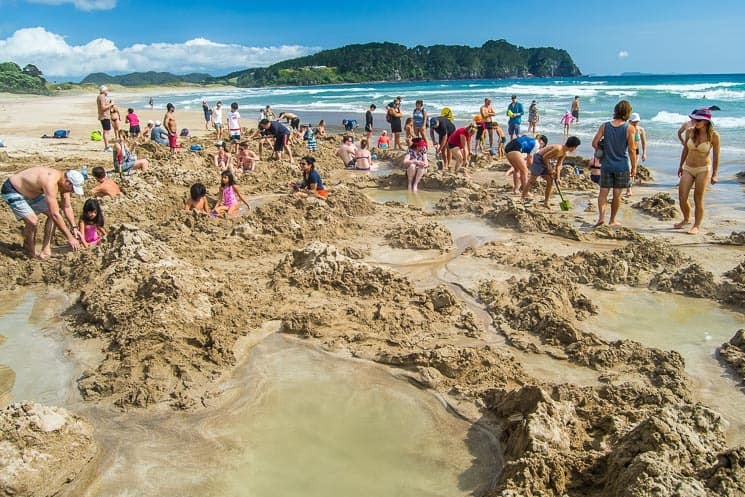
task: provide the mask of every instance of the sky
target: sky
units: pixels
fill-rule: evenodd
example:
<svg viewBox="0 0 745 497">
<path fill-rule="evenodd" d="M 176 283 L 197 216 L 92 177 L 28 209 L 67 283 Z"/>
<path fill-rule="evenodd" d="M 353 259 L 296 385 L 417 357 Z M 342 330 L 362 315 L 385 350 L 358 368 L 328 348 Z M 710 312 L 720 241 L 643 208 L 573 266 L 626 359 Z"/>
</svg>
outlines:
<svg viewBox="0 0 745 497">
<path fill-rule="evenodd" d="M 33 63 L 52 81 L 76 81 L 93 71 L 117 74 L 140 71 L 203 72 L 216 76 L 242 69 L 269 65 L 275 62 L 349 44 L 388 41 L 408 46 L 442 44 L 479 46 L 489 39 L 502 39 L 524 47 L 551 46 L 567 50 L 583 74 L 609 75 L 625 72 L 666 73 L 745 73 L 745 57 L 738 52 L 745 44 L 745 30 L 740 27 L 745 16 L 744 0 L 718 0 L 710 4 L 688 0 L 627 0 L 623 1 L 583 0 L 560 2 L 549 0 L 443 2 L 414 0 L 365 2 L 297 1 L 280 2 L 247 0 L 216 2 L 185 0 L 0 0 L 0 62 L 10 60 L 22 66 Z"/>
</svg>

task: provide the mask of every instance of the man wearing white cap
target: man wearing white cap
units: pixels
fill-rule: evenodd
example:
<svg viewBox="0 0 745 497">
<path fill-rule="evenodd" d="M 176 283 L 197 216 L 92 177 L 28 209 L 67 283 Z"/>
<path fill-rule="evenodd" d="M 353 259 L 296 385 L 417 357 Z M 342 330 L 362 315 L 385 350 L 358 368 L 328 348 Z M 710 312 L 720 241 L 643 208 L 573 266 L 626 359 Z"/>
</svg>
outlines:
<svg viewBox="0 0 745 497">
<path fill-rule="evenodd" d="M 13 212 L 17 220 L 24 219 L 24 247 L 29 258 L 46 258 L 51 256 L 51 241 L 55 226 L 59 228 L 74 251 L 80 247 L 79 234 L 70 200 L 70 194 L 73 192 L 79 195 L 83 195 L 84 176 L 77 170 L 62 171 L 40 166 L 30 168 L 10 176 L 2 185 L 2 198 Z M 46 214 L 47 218 L 44 230 L 44 237 L 41 252 L 36 253 L 36 233 L 39 222 L 37 214 Z M 71 226 L 69 230 L 65 221 L 65 217 Z M 64 219 L 60 211 L 60 205 L 64 214 Z"/>
<path fill-rule="evenodd" d="M 114 104 L 111 101 L 108 97 L 109 88 L 105 85 L 101 85 L 99 89 L 99 94 L 97 98 L 97 102 L 98 118 L 101 124 L 103 131 L 102 135 L 104 143 L 105 151 L 112 151 L 108 143 L 108 133 L 112 128 L 110 111 Z"/>
</svg>

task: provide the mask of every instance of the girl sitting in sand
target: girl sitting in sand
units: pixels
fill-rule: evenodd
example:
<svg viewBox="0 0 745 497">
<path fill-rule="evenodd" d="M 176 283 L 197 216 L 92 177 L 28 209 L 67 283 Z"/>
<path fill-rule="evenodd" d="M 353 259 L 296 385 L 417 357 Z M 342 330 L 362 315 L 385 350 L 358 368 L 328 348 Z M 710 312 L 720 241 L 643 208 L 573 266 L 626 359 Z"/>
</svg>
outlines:
<svg viewBox="0 0 745 497">
<path fill-rule="evenodd" d="M 193 210 L 199 213 L 209 214 L 208 202 L 206 197 L 207 191 L 205 186 L 201 183 L 195 183 L 190 188 L 190 198 L 187 199 L 184 206 L 184 211 L 189 211 Z"/>
<path fill-rule="evenodd" d="M 78 235 L 84 248 L 95 246 L 105 234 L 104 223 L 104 217 L 99 202 L 94 199 L 88 199 L 84 204 L 82 213 L 79 219 L 78 231 Z"/>
<path fill-rule="evenodd" d="M 407 170 L 407 180 L 408 190 L 414 192 L 418 191 L 418 184 L 424 174 L 428 168 L 428 159 L 426 151 L 426 141 L 420 137 L 412 138 L 412 143 L 404 159 L 403 163 Z"/>
<path fill-rule="evenodd" d="M 242 196 L 239 190 L 235 184 L 234 175 L 229 171 L 223 171 L 221 174 L 221 185 L 218 202 L 213 211 L 214 217 L 220 217 L 224 216 L 233 217 L 237 216 L 239 209 L 238 199 L 242 202 L 250 209 L 248 202 Z"/>
<path fill-rule="evenodd" d="M 223 142 L 219 142 L 217 145 L 218 152 L 214 157 L 214 164 L 222 171 L 233 171 L 232 164 L 232 156 L 227 149 L 227 145 Z"/>
<path fill-rule="evenodd" d="M 387 134 L 387 131 L 383 130 L 377 142 L 377 147 L 381 149 L 388 149 L 390 145 L 390 138 Z"/>
</svg>

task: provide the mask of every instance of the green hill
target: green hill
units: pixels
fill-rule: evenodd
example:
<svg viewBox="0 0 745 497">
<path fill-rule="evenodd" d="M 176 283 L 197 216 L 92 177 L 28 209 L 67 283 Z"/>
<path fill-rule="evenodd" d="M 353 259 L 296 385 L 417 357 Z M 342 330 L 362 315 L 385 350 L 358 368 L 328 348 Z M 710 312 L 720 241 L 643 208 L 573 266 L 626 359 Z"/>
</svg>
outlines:
<svg viewBox="0 0 745 497">
<path fill-rule="evenodd" d="M 12 62 L 4 62 L 0 64 L 0 92 L 47 95 L 50 93 L 46 85 L 46 80 L 40 76 L 43 74 L 34 66 L 30 64 L 21 69 L 18 65 Z"/>
<path fill-rule="evenodd" d="M 285 85 L 307 85 L 337 83 L 355 83 L 369 81 L 392 81 L 474 79 L 580 76 L 580 72 L 567 51 L 550 47 L 526 48 L 513 45 L 504 40 L 491 40 L 478 47 L 451 45 L 418 46 L 411 48 L 392 43 L 374 43 L 350 45 L 335 49 L 322 51 L 312 55 L 284 61 L 264 68 L 256 68 L 232 73 L 222 78 L 214 78 L 245 87 Z"/>
<path fill-rule="evenodd" d="M 214 78 L 207 74 L 197 73 L 193 73 L 182 75 L 177 75 L 167 72 L 138 72 L 115 76 L 109 75 L 105 73 L 92 73 L 85 77 L 80 84 L 118 84 L 124 86 L 144 86 L 151 85 L 156 86 L 169 85 L 183 83 L 204 84 L 212 82 Z"/>
</svg>

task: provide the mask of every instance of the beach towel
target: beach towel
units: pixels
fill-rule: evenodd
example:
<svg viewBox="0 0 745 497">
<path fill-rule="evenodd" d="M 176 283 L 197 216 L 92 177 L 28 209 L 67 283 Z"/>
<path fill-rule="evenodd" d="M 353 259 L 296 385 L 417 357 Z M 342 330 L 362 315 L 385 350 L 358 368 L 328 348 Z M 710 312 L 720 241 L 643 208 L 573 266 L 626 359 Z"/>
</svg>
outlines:
<svg viewBox="0 0 745 497">
<path fill-rule="evenodd" d="M 102 141 L 102 135 L 100 131 L 96 130 L 95 130 L 90 133 L 90 137 L 91 141 Z"/>
</svg>

